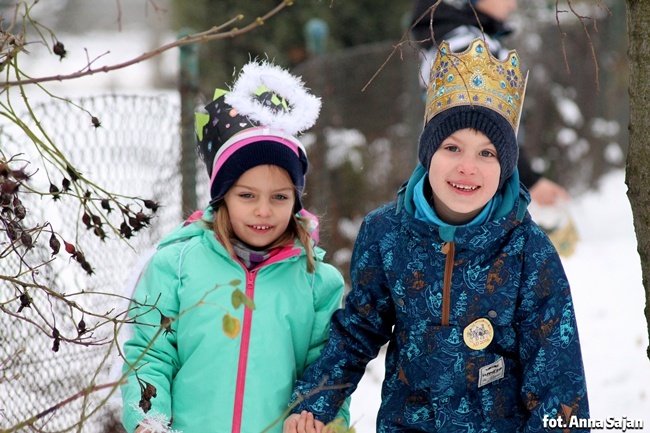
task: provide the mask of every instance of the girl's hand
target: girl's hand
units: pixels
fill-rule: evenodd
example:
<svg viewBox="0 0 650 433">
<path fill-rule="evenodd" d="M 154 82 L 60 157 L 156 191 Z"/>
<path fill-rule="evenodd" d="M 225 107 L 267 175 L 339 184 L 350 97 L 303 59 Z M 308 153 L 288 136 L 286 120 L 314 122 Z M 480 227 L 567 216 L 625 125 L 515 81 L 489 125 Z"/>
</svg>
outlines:
<svg viewBox="0 0 650 433">
<path fill-rule="evenodd" d="M 304 411 L 300 414 L 291 414 L 285 421 L 283 427 L 283 433 L 323 433 L 324 423 L 315 419 L 313 414 L 310 412 Z"/>
<path fill-rule="evenodd" d="M 283 433 L 297 433 L 297 428 L 298 420 L 300 419 L 300 415 L 296 414 L 292 414 L 284 421 L 283 428 Z"/>
</svg>

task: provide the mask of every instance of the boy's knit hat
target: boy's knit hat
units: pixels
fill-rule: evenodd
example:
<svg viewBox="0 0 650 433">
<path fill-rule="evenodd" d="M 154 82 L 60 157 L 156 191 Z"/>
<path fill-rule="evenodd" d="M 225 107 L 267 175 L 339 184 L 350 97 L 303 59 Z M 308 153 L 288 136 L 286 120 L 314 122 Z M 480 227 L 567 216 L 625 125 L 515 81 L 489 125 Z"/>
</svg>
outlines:
<svg viewBox="0 0 650 433">
<path fill-rule="evenodd" d="M 510 51 L 506 60 L 501 61 L 492 56 L 483 40 L 475 39 L 466 51 L 459 53 L 452 53 L 447 42 L 443 41 L 440 45 L 437 56 L 432 66 L 426 102 L 425 127 L 420 137 L 418 153 L 420 162 L 428 171 L 432 157 L 444 140 L 456 131 L 466 128 L 472 128 L 485 134 L 496 148 L 501 168 L 499 187 L 512 175 L 517 165 L 518 156 L 517 133 L 525 92 L 526 78 L 521 74 L 519 58 L 514 50 Z"/>
<path fill-rule="evenodd" d="M 195 113 L 198 154 L 205 164 L 210 178 L 211 206 L 216 209 L 229 189 L 244 172 L 259 165 L 276 165 L 286 170 L 296 188 L 296 211 L 302 209 L 301 197 L 304 189 L 308 163 L 305 148 L 295 136 L 313 125 L 317 119 L 321 104 L 320 99 L 308 93 L 300 80 L 283 69 L 265 62 L 251 62 L 243 67 L 231 91 L 216 89 L 212 102 L 205 106 L 206 113 Z"/>
</svg>

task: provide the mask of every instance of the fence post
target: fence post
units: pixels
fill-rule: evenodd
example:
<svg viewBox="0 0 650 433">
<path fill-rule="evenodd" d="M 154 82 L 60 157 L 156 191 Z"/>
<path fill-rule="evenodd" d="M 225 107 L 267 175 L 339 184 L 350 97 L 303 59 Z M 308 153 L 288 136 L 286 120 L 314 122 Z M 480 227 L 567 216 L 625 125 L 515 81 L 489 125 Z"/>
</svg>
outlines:
<svg viewBox="0 0 650 433">
<path fill-rule="evenodd" d="M 181 144 L 180 155 L 181 189 L 182 190 L 181 203 L 182 219 L 186 218 L 190 213 L 197 209 L 196 182 L 197 161 L 195 148 L 196 142 L 194 128 L 194 113 L 196 96 L 198 91 L 198 45 L 193 44 L 180 47 L 180 60 L 179 87 L 181 112 L 180 117 Z M 195 32 L 190 29 L 182 29 L 179 33 L 179 39 Z"/>
<path fill-rule="evenodd" d="M 306 46 L 308 54 L 312 56 L 323 54 L 327 51 L 327 48 L 329 36 L 329 26 L 325 20 L 318 18 L 311 18 L 306 22 L 304 29 L 304 33 L 306 41 Z"/>
</svg>

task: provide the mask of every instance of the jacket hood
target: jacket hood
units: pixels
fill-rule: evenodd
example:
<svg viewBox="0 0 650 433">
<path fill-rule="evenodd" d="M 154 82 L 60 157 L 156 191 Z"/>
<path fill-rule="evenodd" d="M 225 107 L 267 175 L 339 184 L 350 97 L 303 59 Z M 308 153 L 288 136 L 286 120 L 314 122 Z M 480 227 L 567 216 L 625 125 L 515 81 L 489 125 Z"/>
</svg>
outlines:
<svg viewBox="0 0 650 433">
<path fill-rule="evenodd" d="M 433 4 L 430 0 L 417 0 L 413 12 L 412 21 L 414 25 L 413 34 L 418 41 L 425 41 L 420 43 L 423 48 L 428 49 L 433 46 L 431 39 L 431 25 L 436 42 L 441 43 L 453 29 L 463 26 L 468 26 L 479 27 L 477 20 L 477 16 L 485 34 L 494 38 L 499 38 L 507 35 L 512 32 L 511 28 L 507 24 L 479 11 L 471 6 L 468 1 L 464 2 L 462 6 L 455 6 L 442 1 L 436 8 L 433 15 L 433 21 L 430 20 L 431 16 L 427 11 Z M 423 18 L 418 21 L 421 16 Z"/>
</svg>

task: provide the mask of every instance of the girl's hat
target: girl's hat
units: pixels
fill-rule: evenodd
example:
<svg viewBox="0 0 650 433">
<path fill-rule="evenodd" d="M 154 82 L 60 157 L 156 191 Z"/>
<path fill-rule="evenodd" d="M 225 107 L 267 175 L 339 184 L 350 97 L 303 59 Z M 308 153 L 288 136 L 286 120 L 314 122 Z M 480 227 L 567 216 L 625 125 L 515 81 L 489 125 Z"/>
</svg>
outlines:
<svg viewBox="0 0 650 433">
<path fill-rule="evenodd" d="M 443 141 L 457 130 L 470 128 L 483 132 L 496 148 L 501 168 L 499 189 L 516 169 L 518 157 L 517 132 L 525 93 L 526 79 L 521 73 L 519 56 L 512 49 L 505 60 L 501 61 L 492 56 L 483 40 L 479 38 L 472 41 L 468 49 L 461 53 L 452 53 L 447 42 L 443 41 L 440 45 L 437 56 L 432 66 L 426 101 L 425 127 L 420 137 L 418 153 L 421 165 L 428 169 L 433 155 Z"/>
<path fill-rule="evenodd" d="M 259 165 L 276 165 L 286 170 L 296 188 L 296 212 L 302 208 L 301 197 L 304 189 L 308 163 L 305 148 L 295 136 L 314 125 L 318 117 L 321 104 L 320 99 L 308 93 L 300 80 L 283 69 L 265 62 L 251 62 L 243 67 L 231 91 L 216 89 L 212 102 L 205 106 L 206 113 L 195 113 L 198 154 L 205 164 L 210 180 L 211 205 L 216 208 L 230 188 L 244 172 Z"/>
</svg>

